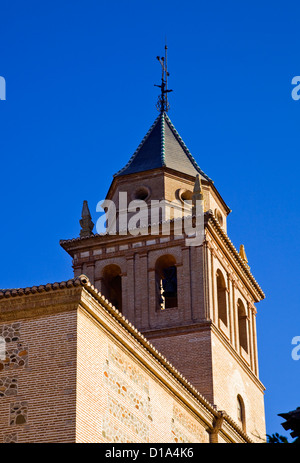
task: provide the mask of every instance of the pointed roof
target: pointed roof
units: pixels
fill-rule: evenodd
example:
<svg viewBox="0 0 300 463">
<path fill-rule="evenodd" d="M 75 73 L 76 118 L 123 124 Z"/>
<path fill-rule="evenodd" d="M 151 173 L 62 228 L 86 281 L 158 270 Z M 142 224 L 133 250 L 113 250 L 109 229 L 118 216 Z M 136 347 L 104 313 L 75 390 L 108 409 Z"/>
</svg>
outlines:
<svg viewBox="0 0 300 463">
<path fill-rule="evenodd" d="M 213 182 L 200 168 L 173 125 L 169 117 L 165 112 L 161 112 L 152 125 L 135 152 L 125 167 L 115 174 L 114 177 L 126 175 L 145 171 L 163 167 L 167 167 L 172 169 L 195 177 L 198 173 L 202 179 Z"/>
</svg>

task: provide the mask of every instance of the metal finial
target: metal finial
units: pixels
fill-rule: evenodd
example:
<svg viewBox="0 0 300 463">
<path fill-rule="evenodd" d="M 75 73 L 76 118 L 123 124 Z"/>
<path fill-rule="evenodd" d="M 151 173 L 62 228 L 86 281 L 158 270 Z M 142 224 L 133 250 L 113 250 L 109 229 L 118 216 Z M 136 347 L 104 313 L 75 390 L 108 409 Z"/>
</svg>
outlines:
<svg viewBox="0 0 300 463">
<path fill-rule="evenodd" d="M 161 94 L 158 98 L 158 101 L 156 105 L 157 109 L 162 113 L 163 112 L 167 112 L 170 108 L 168 100 L 168 93 L 173 91 L 167 88 L 167 81 L 169 74 L 167 70 L 167 45 L 165 45 L 165 55 L 166 56 L 162 57 L 157 56 L 157 60 L 160 62 L 162 69 L 161 85 L 153 84 L 156 86 L 160 88 L 161 88 Z"/>
</svg>

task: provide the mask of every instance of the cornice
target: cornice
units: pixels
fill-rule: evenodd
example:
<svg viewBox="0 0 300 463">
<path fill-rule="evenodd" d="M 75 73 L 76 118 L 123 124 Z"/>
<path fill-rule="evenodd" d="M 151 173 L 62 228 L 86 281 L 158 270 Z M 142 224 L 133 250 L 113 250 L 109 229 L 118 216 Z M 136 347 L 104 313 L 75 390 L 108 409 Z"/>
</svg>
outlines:
<svg viewBox="0 0 300 463">
<path fill-rule="evenodd" d="M 153 339 L 167 335 L 170 336 L 176 336 L 184 334 L 187 334 L 195 332 L 205 331 L 209 331 L 213 321 L 205 319 L 206 320 L 200 321 L 197 323 L 193 323 L 189 325 L 176 326 L 172 327 L 172 326 L 156 328 L 154 327 L 146 331 L 143 331 L 143 333 L 148 339 Z"/>
</svg>

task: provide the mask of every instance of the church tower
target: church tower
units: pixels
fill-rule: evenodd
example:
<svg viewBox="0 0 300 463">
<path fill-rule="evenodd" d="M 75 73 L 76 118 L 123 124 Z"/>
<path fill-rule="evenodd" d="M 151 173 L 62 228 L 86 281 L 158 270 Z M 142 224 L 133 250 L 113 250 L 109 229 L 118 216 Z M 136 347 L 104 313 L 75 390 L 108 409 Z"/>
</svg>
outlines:
<svg viewBox="0 0 300 463">
<path fill-rule="evenodd" d="M 124 167 L 115 174 L 106 197 L 106 210 L 113 205 L 108 216 L 108 231 L 93 233 L 93 222 L 87 203 L 83 204 L 80 237 L 61 241 L 61 245 L 73 259 L 74 277 L 85 274 L 97 290 L 101 292 L 209 402 L 219 410 L 224 410 L 254 441 L 265 440 L 264 401 L 264 387 L 259 380 L 255 304 L 264 298 L 264 293 L 251 273 L 243 245 L 238 252 L 227 235 L 227 218 L 230 210 L 212 181 L 201 169 L 176 130 L 168 115 L 166 59 L 160 58 L 163 72 L 159 105 L 159 114 L 135 152 Z M 193 228 L 184 229 L 184 218 L 188 218 L 194 227 L 197 216 L 195 205 L 197 201 L 202 205 L 201 238 L 198 243 L 193 242 Z"/>
</svg>

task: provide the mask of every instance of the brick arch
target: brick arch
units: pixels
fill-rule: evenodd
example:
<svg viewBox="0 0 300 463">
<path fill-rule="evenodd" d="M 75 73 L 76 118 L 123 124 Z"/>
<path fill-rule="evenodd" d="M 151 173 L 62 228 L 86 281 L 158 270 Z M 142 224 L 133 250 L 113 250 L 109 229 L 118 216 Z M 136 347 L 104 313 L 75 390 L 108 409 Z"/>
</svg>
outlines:
<svg viewBox="0 0 300 463">
<path fill-rule="evenodd" d="M 240 298 L 238 298 L 237 303 L 238 325 L 239 344 L 244 350 L 244 351 L 248 353 L 248 344 L 247 323 L 247 312 L 245 306 L 243 302 Z"/>
<path fill-rule="evenodd" d="M 96 261 L 95 266 L 95 280 L 101 279 L 103 275 L 103 270 L 106 266 L 111 265 L 117 265 L 121 270 L 122 275 L 126 274 L 126 259 L 120 256 L 116 257 L 113 256 L 108 254 L 107 257 L 100 260 Z"/>
<path fill-rule="evenodd" d="M 121 269 L 117 264 L 111 263 L 103 267 L 102 272 L 102 294 L 122 313 L 122 273 Z"/>
<path fill-rule="evenodd" d="M 177 276 L 176 259 L 172 254 L 166 253 L 157 258 L 155 265 L 155 277 L 156 285 L 157 303 L 159 308 L 165 310 L 163 309 L 173 308 L 178 306 L 177 289 Z"/>
<path fill-rule="evenodd" d="M 148 257 L 149 255 L 148 261 L 149 269 L 154 269 L 156 264 L 156 262 L 159 258 L 164 256 L 167 255 L 171 256 L 175 259 L 176 263 L 177 266 L 182 264 L 182 259 L 181 248 L 177 246 L 168 247 L 157 250 L 150 251 Z"/>
<path fill-rule="evenodd" d="M 155 263 L 155 270 L 161 274 L 164 268 L 172 266 L 176 266 L 176 259 L 173 254 L 166 253 L 157 258 L 156 262 Z"/>
<path fill-rule="evenodd" d="M 222 321 L 226 327 L 227 325 L 228 327 L 227 305 L 227 301 L 226 290 L 227 292 L 226 281 L 223 272 L 222 272 L 219 267 L 216 272 L 216 281 L 217 297 L 218 315 L 218 319 Z"/>
</svg>

